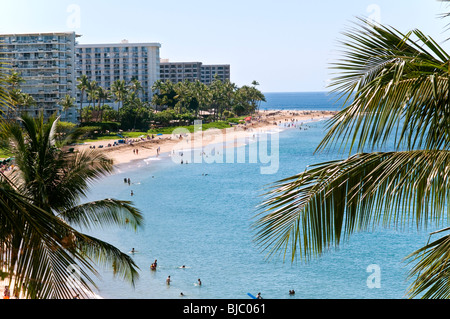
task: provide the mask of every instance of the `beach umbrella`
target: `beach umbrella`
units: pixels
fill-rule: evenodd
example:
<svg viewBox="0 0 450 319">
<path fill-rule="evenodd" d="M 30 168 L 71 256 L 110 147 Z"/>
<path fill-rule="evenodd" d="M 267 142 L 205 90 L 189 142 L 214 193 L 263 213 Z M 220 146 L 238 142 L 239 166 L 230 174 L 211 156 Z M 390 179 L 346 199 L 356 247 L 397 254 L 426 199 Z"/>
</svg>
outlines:
<svg viewBox="0 0 450 319">
<path fill-rule="evenodd" d="M 157 135 L 157 136 L 161 136 L 164 135 L 160 133 L 158 134 Z"/>
<path fill-rule="evenodd" d="M 252 119 L 252 117 L 249 117 L 245 118 L 245 121 L 251 121 Z"/>
</svg>

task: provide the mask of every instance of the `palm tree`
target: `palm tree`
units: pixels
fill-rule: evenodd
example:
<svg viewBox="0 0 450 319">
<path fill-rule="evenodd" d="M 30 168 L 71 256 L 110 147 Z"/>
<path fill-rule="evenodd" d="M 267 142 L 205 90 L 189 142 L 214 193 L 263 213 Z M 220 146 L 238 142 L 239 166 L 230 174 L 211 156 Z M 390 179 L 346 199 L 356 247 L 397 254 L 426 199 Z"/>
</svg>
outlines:
<svg viewBox="0 0 450 319">
<path fill-rule="evenodd" d="M 11 73 L 7 75 L 6 80 L 6 82 L 10 88 L 11 89 L 19 88 L 21 84 L 25 82 L 24 78 L 17 72 L 16 71 L 12 71 Z"/>
<path fill-rule="evenodd" d="M 99 86 L 98 92 L 99 100 L 99 104 L 100 120 L 102 123 L 103 119 L 103 107 L 106 101 L 110 100 L 112 97 L 111 91 L 107 89 L 100 87 Z"/>
<path fill-rule="evenodd" d="M 119 104 L 118 110 L 119 112 L 121 105 L 123 108 L 123 103 L 128 93 L 128 89 L 124 80 L 118 80 L 114 81 L 111 87 L 111 92 L 117 102 L 122 103 L 122 105 Z"/>
<path fill-rule="evenodd" d="M 22 101 L 23 93 L 21 89 L 20 88 L 21 84 L 25 82 L 23 78 L 19 73 L 15 71 L 11 71 L 6 77 L 4 82 L 7 86 L 9 94 L 9 103 L 14 113 L 16 113 L 18 108 Z M 11 108 L 7 108 L 7 118 L 11 117 L 9 113 L 10 109 Z"/>
<path fill-rule="evenodd" d="M 95 111 L 95 104 L 98 99 L 98 90 L 99 86 L 96 80 L 89 82 L 89 84 L 87 90 L 86 90 L 88 98 L 89 103 L 89 107 L 91 103 L 93 104 L 93 108 Z"/>
<path fill-rule="evenodd" d="M 134 78 L 130 81 L 129 87 L 130 91 L 135 93 L 139 95 L 139 93 L 143 92 L 144 89 L 142 85 L 138 79 Z"/>
<path fill-rule="evenodd" d="M 329 131 L 317 149 L 323 152 L 339 140 L 342 148 L 350 154 L 347 159 L 313 165 L 304 172 L 278 182 L 268 193 L 268 198 L 261 204 L 261 211 L 255 223 L 256 234 L 255 239 L 270 256 L 277 252 L 290 253 L 292 260 L 298 257 L 308 259 L 321 254 L 331 246 L 337 246 L 352 234 L 381 224 L 385 226 L 405 225 L 414 220 L 418 228 L 426 225 L 432 220 L 438 224 L 446 221 L 450 196 L 450 97 L 449 93 L 450 73 L 450 56 L 435 41 L 418 30 L 403 34 L 390 27 L 369 24 L 362 22 L 345 34 L 347 40 L 343 42 L 343 58 L 333 65 L 338 74 L 332 81 L 333 92 L 338 92 L 343 102 L 351 103 L 333 117 L 328 124 Z M 440 298 L 450 298 L 447 273 L 450 269 L 450 235 L 448 234 L 410 254 L 406 259 L 415 264 L 409 275 L 414 280 L 408 292 L 409 297 Z M 395 137 L 391 151 L 376 151 L 385 145 Z"/>
<path fill-rule="evenodd" d="M 0 186 L 0 198 L 7 189 L 11 198 L 21 198 L 17 205 L 6 205 L 7 209 L 0 214 L 0 220 L 8 222 L 0 230 L 0 243 L 5 248 L 0 256 L 0 261 L 8 266 L 7 270 L 15 279 L 15 290 L 25 286 L 27 296 L 31 298 L 70 298 L 77 293 L 86 297 L 91 290 L 90 285 L 96 286 L 89 273 L 97 274 L 94 263 L 98 263 L 111 266 L 115 272 L 126 278 L 133 284 L 138 277 L 137 268 L 132 259 L 115 247 L 94 237 L 79 232 L 74 227 L 89 228 L 102 225 L 116 225 L 137 228 L 143 219 L 140 213 L 130 202 L 113 199 L 106 199 L 93 202 L 81 203 L 81 199 L 86 196 L 90 184 L 97 179 L 111 173 L 113 169 L 111 161 L 102 154 L 94 150 L 77 153 L 67 152 L 55 146 L 56 119 L 52 118 L 45 124 L 42 115 L 37 120 L 25 115 L 21 119 L 21 123 L 7 123 L 3 128 L 3 136 L 9 139 L 15 159 L 17 168 Z M 69 270 L 75 265 L 80 267 L 78 282 L 79 287 L 73 287 L 73 275 Z M 61 145 L 68 145 L 76 140 L 80 133 L 76 131 L 68 135 Z M 25 216 L 16 217 L 19 210 L 30 209 L 28 214 L 38 214 L 32 217 Z M 34 220 L 39 218 L 39 224 Z"/>
<path fill-rule="evenodd" d="M 84 94 L 89 87 L 89 81 L 88 77 L 84 74 L 76 81 L 78 81 L 77 88 L 80 92 L 80 124 L 82 121 L 82 114 L 83 104 Z"/>
<path fill-rule="evenodd" d="M 62 106 L 62 110 L 65 112 L 71 108 L 73 108 L 75 104 L 75 101 L 76 99 L 72 97 L 68 94 L 60 101 L 60 105 Z"/>
</svg>

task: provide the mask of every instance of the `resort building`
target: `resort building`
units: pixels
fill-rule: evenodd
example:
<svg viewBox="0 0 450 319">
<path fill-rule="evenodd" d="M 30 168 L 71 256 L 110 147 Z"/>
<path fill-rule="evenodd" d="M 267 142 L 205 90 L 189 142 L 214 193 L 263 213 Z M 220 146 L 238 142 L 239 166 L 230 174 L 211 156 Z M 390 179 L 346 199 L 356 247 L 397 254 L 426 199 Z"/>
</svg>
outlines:
<svg viewBox="0 0 450 319">
<path fill-rule="evenodd" d="M 31 95 L 36 100 L 36 105 L 29 107 L 22 107 L 20 111 L 29 113 L 34 116 L 38 115 L 41 110 L 46 118 L 54 114 L 61 115 L 62 109 L 60 102 L 66 95 L 75 96 L 76 81 L 75 64 L 75 48 L 77 35 L 73 32 L 67 33 L 41 33 L 19 34 L 4 34 L 0 35 L 0 56 L 1 66 L 12 71 L 18 72 L 25 82 L 20 84 L 20 88 L 23 92 Z M 68 111 L 63 114 L 65 120 L 70 120 L 75 121 L 77 116 L 76 112 Z"/>
<path fill-rule="evenodd" d="M 174 83 L 181 82 L 187 80 L 192 82 L 197 80 L 207 85 L 211 84 L 215 77 L 222 81 L 230 80 L 230 65 L 203 65 L 202 62 L 170 62 L 166 60 L 161 60 L 160 67 L 160 78 L 164 81 L 169 80 Z"/>
<path fill-rule="evenodd" d="M 134 79 L 138 80 L 144 89 L 140 96 L 144 101 L 150 101 L 152 97 L 152 86 L 160 77 L 160 50 L 161 44 L 157 43 L 129 43 L 125 39 L 122 43 L 114 44 L 79 44 L 76 48 L 76 64 L 77 78 L 82 75 L 86 75 L 90 81 L 96 81 L 98 85 L 104 88 L 109 89 L 114 81 L 119 80 L 123 80 L 128 84 Z M 77 102 L 81 101 L 79 91 L 77 97 Z"/>
<path fill-rule="evenodd" d="M 230 65 L 223 65 L 219 64 L 217 65 L 202 65 L 201 72 L 201 77 L 200 81 L 205 84 L 208 85 L 212 83 L 216 77 L 223 82 L 227 81 L 226 80 L 230 81 Z"/>
</svg>

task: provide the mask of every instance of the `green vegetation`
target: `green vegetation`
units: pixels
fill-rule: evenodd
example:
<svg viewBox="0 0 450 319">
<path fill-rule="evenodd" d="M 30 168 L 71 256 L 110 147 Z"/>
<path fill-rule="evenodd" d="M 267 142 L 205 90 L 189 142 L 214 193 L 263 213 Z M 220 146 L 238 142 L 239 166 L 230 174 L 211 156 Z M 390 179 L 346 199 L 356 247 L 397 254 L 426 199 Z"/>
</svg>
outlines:
<svg viewBox="0 0 450 319">
<path fill-rule="evenodd" d="M 190 126 L 194 120 L 200 119 L 205 123 L 224 121 L 230 118 L 253 114 L 259 107 L 260 102 L 265 101 L 265 96 L 255 87 L 259 84 L 255 81 L 250 86 L 244 86 L 240 88 L 228 81 L 223 82 L 217 79 L 209 86 L 198 81 L 194 82 L 185 81 L 177 83 L 157 81 L 152 88 L 155 92 L 150 103 L 142 100 L 144 92 L 138 80 L 132 80 L 129 84 L 122 80 L 116 80 L 109 89 L 100 87 L 96 81 L 89 82 L 85 75 L 78 79 L 78 86 L 81 96 L 81 124 L 90 123 L 99 123 L 107 121 L 119 123 L 121 131 L 136 131 L 147 132 L 152 129 L 174 126 Z M 71 105 L 72 101 L 67 97 L 61 102 L 63 106 Z M 118 102 L 118 107 L 117 111 L 107 104 L 111 102 Z M 87 107 L 83 102 L 88 102 Z"/>
<path fill-rule="evenodd" d="M 450 55 L 431 38 L 417 30 L 403 34 L 392 28 L 378 25 L 371 25 L 363 21 L 360 25 L 345 34 L 347 39 L 342 43 L 344 58 L 332 66 L 338 75 L 332 82 L 332 89 L 341 94 L 341 100 L 353 102 L 337 114 L 329 123 L 329 130 L 317 151 L 341 146 L 351 156 L 346 159 L 312 165 L 304 172 L 276 183 L 261 206 L 261 211 L 255 224 L 257 242 L 272 255 L 278 252 L 290 254 L 292 260 L 298 257 L 307 260 L 319 256 L 333 246 L 337 246 L 358 231 L 371 231 L 378 226 L 405 228 L 412 224 L 420 228 L 425 227 L 430 221 L 440 225 L 448 223 L 450 198 L 450 105 L 449 101 Z M 409 255 L 407 260 L 414 264 L 409 276 L 412 281 L 408 297 L 439 298 L 450 298 L 449 274 L 450 268 L 450 228 L 445 228 L 435 234 L 443 235 Z M 393 152 L 374 151 L 384 147 L 392 134 L 396 137 Z"/>
<path fill-rule="evenodd" d="M 0 75 L 0 108 L 2 116 L 0 120 L 0 149 L 3 154 L 14 157 L 15 169 L 6 173 L 0 170 L 0 272 L 2 279 L 14 279 L 14 284 L 10 284 L 10 288 L 13 293 L 21 293 L 28 298 L 62 298 L 69 299 L 78 294 L 82 297 L 88 297 L 95 283 L 92 277 L 98 275 L 97 266 L 108 266 L 115 274 L 128 281 L 133 285 L 138 278 L 138 268 L 129 256 L 110 244 L 79 231 L 80 228 L 89 229 L 96 227 L 117 226 L 135 230 L 142 224 L 142 214 L 130 202 L 114 199 L 106 199 L 93 202 L 81 203 L 87 193 L 92 182 L 101 177 L 110 174 L 113 170 L 113 163 L 100 152 L 93 150 L 74 153 L 66 152 L 61 148 L 77 141 L 86 129 L 78 128 L 74 124 L 58 122 L 54 117 L 45 122 L 42 117 L 34 119 L 24 114 L 17 120 L 9 120 L 11 116 L 19 113 L 19 104 L 12 97 L 16 92 L 7 80 L 13 77 Z M 73 279 L 77 277 L 77 286 L 73 285 Z M 73 102 L 67 98 L 67 104 Z"/>
</svg>

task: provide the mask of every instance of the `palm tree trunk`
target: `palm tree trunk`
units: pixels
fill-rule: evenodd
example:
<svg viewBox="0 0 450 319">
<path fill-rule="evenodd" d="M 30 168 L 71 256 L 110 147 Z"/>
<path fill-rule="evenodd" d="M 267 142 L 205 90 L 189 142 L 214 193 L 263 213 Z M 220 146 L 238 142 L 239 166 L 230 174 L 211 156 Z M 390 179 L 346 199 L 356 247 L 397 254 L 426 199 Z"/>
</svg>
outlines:
<svg viewBox="0 0 450 319">
<path fill-rule="evenodd" d="M 82 120 L 83 101 L 83 99 L 84 91 L 81 92 L 80 103 L 80 123 L 84 122 Z"/>
</svg>

